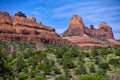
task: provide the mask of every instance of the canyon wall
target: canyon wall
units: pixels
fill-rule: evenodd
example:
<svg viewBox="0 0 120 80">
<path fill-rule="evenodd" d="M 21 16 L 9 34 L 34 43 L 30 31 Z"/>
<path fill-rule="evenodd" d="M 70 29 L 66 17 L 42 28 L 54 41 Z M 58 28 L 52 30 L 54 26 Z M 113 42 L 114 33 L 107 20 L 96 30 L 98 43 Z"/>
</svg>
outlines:
<svg viewBox="0 0 120 80">
<path fill-rule="evenodd" d="M 95 30 L 94 25 L 90 25 L 90 27 L 86 27 L 83 22 L 81 17 L 77 16 L 78 15 L 73 15 L 73 16 L 70 21 L 69 26 L 67 31 L 63 33 L 65 34 L 62 35 L 73 35 L 86 34 L 90 36 L 94 36 L 108 39 L 114 39 L 114 37 L 112 29 L 106 22 L 102 22 L 99 26 L 97 30 L 96 28 Z"/>
<path fill-rule="evenodd" d="M 16 13 L 14 16 L 10 16 L 10 14 L 6 12 L 0 12 L 0 40 L 3 41 L 18 41 L 22 42 L 26 41 L 29 42 L 33 42 L 40 41 L 44 43 L 53 44 L 57 43 L 59 44 L 64 43 L 64 41 L 55 31 L 55 29 L 48 26 L 46 26 L 41 23 L 36 23 L 36 19 L 35 18 L 31 16 L 27 18 L 26 15 L 21 12 Z"/>
</svg>

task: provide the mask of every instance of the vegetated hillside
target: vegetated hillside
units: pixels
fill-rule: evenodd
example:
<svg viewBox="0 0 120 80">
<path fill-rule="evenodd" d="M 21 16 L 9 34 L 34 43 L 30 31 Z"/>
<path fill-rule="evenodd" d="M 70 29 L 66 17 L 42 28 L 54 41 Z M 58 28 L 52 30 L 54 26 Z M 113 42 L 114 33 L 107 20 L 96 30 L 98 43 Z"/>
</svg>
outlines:
<svg viewBox="0 0 120 80">
<path fill-rule="evenodd" d="M 18 52 L 11 54 L 6 53 L 9 51 L 4 51 L 8 49 L 1 49 L 6 47 L 1 47 L 0 52 L 0 62 L 1 68 L 0 75 L 0 79 L 5 80 L 29 80 L 89 80 L 84 78 L 88 78 L 92 80 L 101 80 L 119 80 L 120 78 L 120 46 L 110 47 L 96 47 L 86 50 L 82 49 L 77 46 L 69 45 L 59 45 L 53 44 L 55 45 L 46 45 L 46 49 L 42 50 L 29 50 L 26 52 L 16 53 Z"/>
<path fill-rule="evenodd" d="M 6 42 L 0 41 L 0 48 L 5 52 L 9 54 L 13 53 L 20 52 L 20 53 L 25 52 L 31 49 L 33 50 L 33 49 L 37 50 L 41 50 L 45 49 L 44 44 L 41 42 L 26 42 L 12 41 Z"/>
</svg>

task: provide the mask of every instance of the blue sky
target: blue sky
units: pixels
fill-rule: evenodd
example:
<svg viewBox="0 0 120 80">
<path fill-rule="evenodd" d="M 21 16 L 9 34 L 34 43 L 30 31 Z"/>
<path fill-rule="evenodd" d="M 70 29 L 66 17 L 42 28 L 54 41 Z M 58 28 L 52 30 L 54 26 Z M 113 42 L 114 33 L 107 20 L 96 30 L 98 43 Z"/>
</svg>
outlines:
<svg viewBox="0 0 120 80">
<path fill-rule="evenodd" d="M 97 28 L 100 23 L 104 21 L 108 23 L 112 28 L 114 33 L 114 35 L 116 39 L 120 39 L 120 0 L 0 0 L 0 12 L 8 12 L 12 15 L 14 15 L 16 12 L 21 11 L 27 15 L 27 17 L 32 16 L 36 17 L 38 23 L 41 22 L 44 24 L 52 27 L 55 28 L 57 33 L 61 33 L 65 31 L 68 27 L 69 21 L 73 14 L 76 14 L 82 17 L 85 25 L 88 26 L 91 24 L 95 24 L 93 25 Z"/>
</svg>

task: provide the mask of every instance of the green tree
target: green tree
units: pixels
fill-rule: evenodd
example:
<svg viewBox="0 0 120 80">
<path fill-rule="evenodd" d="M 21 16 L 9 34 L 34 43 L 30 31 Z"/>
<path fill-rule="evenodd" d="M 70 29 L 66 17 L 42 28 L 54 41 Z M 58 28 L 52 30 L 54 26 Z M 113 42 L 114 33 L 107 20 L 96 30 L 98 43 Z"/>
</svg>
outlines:
<svg viewBox="0 0 120 80">
<path fill-rule="evenodd" d="M 105 56 L 109 53 L 107 53 L 107 49 L 105 48 L 101 48 L 99 51 L 99 52 L 102 57 L 107 57 Z"/>
<path fill-rule="evenodd" d="M 114 52 L 116 56 L 120 56 L 120 48 L 119 50 L 120 47 L 116 49 L 115 50 Z"/>
<path fill-rule="evenodd" d="M 75 73 L 78 75 L 85 74 L 87 73 L 86 67 L 82 64 L 81 63 L 77 69 L 75 69 Z"/>
<path fill-rule="evenodd" d="M 111 59 L 110 59 L 108 63 L 114 66 L 120 66 L 120 59 L 118 58 L 113 58 Z"/>
<path fill-rule="evenodd" d="M 2 52 L 1 48 L 0 50 L 0 77 L 5 80 L 10 79 L 14 78 L 13 77 L 13 72 L 11 71 L 13 71 L 10 65 L 9 57 L 8 54 Z"/>
<path fill-rule="evenodd" d="M 95 46 L 91 51 L 91 53 L 92 57 L 99 56 L 99 53 L 97 48 Z"/>
<path fill-rule="evenodd" d="M 45 58 L 44 59 L 42 63 L 40 68 L 43 70 L 46 75 L 50 75 L 50 71 L 51 72 L 53 67 L 55 66 L 55 62 L 52 60 Z"/>
<path fill-rule="evenodd" d="M 78 56 L 78 57 L 81 62 L 85 62 L 84 61 L 85 54 L 82 50 Z"/>
<path fill-rule="evenodd" d="M 63 68 L 67 68 L 71 69 L 75 67 L 75 66 L 72 60 L 70 59 L 64 59 L 63 64 Z"/>
<path fill-rule="evenodd" d="M 98 64 L 98 67 L 104 70 L 105 74 L 107 69 L 108 71 L 110 68 L 109 64 L 105 62 L 100 62 L 102 63 Z"/>
</svg>

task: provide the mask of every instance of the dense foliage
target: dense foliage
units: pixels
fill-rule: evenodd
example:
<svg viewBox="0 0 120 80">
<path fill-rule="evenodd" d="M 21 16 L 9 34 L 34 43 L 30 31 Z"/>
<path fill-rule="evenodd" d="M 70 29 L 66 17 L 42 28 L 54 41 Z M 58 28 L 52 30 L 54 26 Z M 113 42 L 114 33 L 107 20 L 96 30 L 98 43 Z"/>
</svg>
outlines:
<svg viewBox="0 0 120 80">
<path fill-rule="evenodd" d="M 80 77 L 79 80 L 105 80 L 105 78 L 101 75 L 84 75 Z"/>
<path fill-rule="evenodd" d="M 88 80 L 87 78 L 91 77 L 91 80 L 95 80 L 97 78 L 102 78 L 98 80 L 107 80 L 105 79 L 111 80 L 115 80 L 115 76 L 113 77 L 112 75 L 116 75 L 116 80 L 119 76 L 120 68 L 120 55 L 119 57 L 120 51 L 120 46 L 110 47 L 95 47 L 87 50 L 79 48 L 78 46 L 68 45 L 46 45 L 46 49 L 42 50 L 34 50 L 30 47 L 32 49 L 30 49 L 26 47 L 30 45 L 27 45 L 25 42 L 23 47 L 22 44 L 18 44 L 21 46 L 19 50 L 22 50 L 22 51 L 10 53 L 8 53 L 9 48 L 6 48 L 5 44 L 4 43 L 0 43 L 1 44 L 0 47 L 0 80 L 27 80 L 25 79 L 32 80 L 71 80 L 69 79 L 76 80 Z M 27 49 L 27 51 L 23 50 L 25 48 Z M 4 44 L 4 48 L 3 46 Z"/>
</svg>

